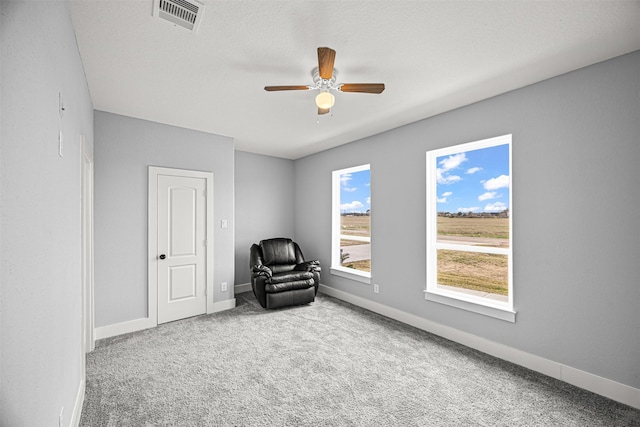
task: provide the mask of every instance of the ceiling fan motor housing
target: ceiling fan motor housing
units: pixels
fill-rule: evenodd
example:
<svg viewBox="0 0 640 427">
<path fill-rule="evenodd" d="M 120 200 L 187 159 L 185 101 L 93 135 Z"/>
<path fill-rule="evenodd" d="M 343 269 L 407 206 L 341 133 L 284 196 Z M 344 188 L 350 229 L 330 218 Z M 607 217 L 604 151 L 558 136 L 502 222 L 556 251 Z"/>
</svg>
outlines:
<svg viewBox="0 0 640 427">
<path fill-rule="evenodd" d="M 338 71 L 334 68 L 332 73 L 332 77 L 329 79 L 322 79 L 320 76 L 318 67 L 315 67 L 312 71 L 312 77 L 316 88 L 321 90 L 326 89 L 332 89 L 336 90 L 339 88 L 335 84 L 337 79 Z"/>
</svg>

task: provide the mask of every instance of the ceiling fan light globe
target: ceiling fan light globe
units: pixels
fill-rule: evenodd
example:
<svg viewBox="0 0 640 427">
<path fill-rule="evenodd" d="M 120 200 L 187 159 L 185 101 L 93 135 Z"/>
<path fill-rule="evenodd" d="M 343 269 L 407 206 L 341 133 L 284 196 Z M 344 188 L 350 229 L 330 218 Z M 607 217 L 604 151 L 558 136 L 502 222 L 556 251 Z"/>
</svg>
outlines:
<svg viewBox="0 0 640 427">
<path fill-rule="evenodd" d="M 316 104 L 318 108 L 323 109 L 328 109 L 332 108 L 335 102 L 335 96 L 331 93 L 327 91 L 324 91 L 319 93 L 316 97 Z"/>
</svg>

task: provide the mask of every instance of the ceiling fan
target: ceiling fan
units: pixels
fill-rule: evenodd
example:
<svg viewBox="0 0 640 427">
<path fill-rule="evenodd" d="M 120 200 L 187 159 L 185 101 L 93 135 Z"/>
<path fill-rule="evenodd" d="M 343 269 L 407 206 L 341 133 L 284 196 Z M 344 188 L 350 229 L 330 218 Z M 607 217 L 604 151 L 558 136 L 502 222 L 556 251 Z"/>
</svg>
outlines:
<svg viewBox="0 0 640 427">
<path fill-rule="evenodd" d="M 319 90 L 320 92 L 316 97 L 316 104 L 318 108 L 318 116 L 329 113 L 335 102 L 335 97 L 331 91 L 346 92 L 353 92 L 379 94 L 383 92 L 385 88 L 384 83 L 340 83 L 336 84 L 337 72 L 334 66 L 336 51 L 327 47 L 320 47 L 317 49 L 318 55 L 318 66 L 313 69 L 312 74 L 314 85 L 267 86 L 263 87 L 267 91 L 311 90 Z"/>
</svg>

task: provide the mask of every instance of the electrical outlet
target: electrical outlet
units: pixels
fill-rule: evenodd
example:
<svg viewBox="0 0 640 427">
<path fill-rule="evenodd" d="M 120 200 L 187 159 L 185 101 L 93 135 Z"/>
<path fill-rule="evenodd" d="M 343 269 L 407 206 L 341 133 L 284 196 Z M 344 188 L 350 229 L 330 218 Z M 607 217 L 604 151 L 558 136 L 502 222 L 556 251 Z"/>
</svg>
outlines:
<svg viewBox="0 0 640 427">
<path fill-rule="evenodd" d="M 222 282 L 221 285 L 221 290 L 222 292 L 226 292 L 227 290 L 227 282 Z"/>
<path fill-rule="evenodd" d="M 64 416 L 63 418 L 64 407 L 62 407 L 59 416 L 59 427 L 64 427 Z"/>
<path fill-rule="evenodd" d="M 221 220 L 221 228 L 227 228 L 228 226 L 228 221 L 226 220 Z"/>
<path fill-rule="evenodd" d="M 373 287 L 373 292 L 377 294 L 379 293 L 379 286 L 378 284 L 374 284 Z"/>
</svg>

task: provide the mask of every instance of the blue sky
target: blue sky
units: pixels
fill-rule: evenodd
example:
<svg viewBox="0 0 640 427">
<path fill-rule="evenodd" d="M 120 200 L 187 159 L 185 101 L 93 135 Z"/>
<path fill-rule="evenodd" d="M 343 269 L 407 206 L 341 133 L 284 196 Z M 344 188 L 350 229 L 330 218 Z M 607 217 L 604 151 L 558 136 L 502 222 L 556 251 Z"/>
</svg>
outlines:
<svg viewBox="0 0 640 427">
<path fill-rule="evenodd" d="M 509 197 L 510 178 L 509 173 L 509 147 L 507 143 L 502 145 L 443 156 L 437 158 L 437 211 L 442 212 L 461 213 L 474 212 L 500 212 L 508 208 L 510 204 Z"/>
<path fill-rule="evenodd" d="M 370 209 L 370 170 L 366 170 L 350 173 L 345 173 L 340 175 L 340 196 L 341 212 L 365 212 Z"/>
</svg>

